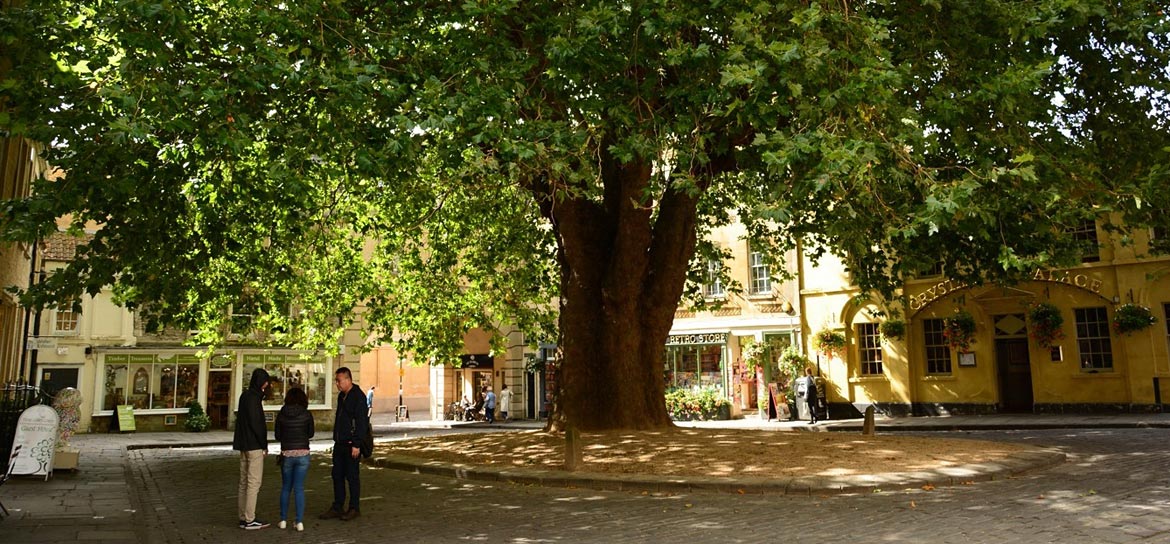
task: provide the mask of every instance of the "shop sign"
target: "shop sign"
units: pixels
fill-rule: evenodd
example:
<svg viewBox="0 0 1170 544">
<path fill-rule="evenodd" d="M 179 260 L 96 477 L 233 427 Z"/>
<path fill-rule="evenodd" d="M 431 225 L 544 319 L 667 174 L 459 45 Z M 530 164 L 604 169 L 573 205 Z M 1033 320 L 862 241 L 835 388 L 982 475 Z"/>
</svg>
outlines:
<svg viewBox="0 0 1170 544">
<path fill-rule="evenodd" d="M 968 284 L 959 282 L 949 279 L 933 285 L 917 295 L 913 295 L 909 297 L 909 303 L 911 310 L 916 311 L 928 305 L 948 293 L 953 292 L 968 287 Z"/>
<path fill-rule="evenodd" d="M 666 346 L 677 345 L 693 345 L 716 344 L 727 344 L 729 333 L 703 333 L 699 334 L 671 335 L 667 338 Z"/>
<path fill-rule="evenodd" d="M 469 355 L 461 355 L 460 358 L 462 368 L 469 368 L 473 369 L 477 368 L 481 369 L 486 368 L 493 368 L 494 364 L 494 360 L 493 357 L 487 354 L 473 354 Z"/>
<path fill-rule="evenodd" d="M 48 475 L 52 471 L 53 459 L 57 444 L 59 419 L 55 409 L 45 405 L 35 405 L 23 411 L 18 421 L 13 444 L 21 446 L 21 450 L 11 473 L 19 475 Z"/>
<path fill-rule="evenodd" d="M 116 408 L 116 415 L 118 426 L 118 430 L 121 432 L 132 432 L 136 431 L 136 423 L 133 405 L 118 405 Z"/>
<path fill-rule="evenodd" d="M 1102 281 L 1083 274 L 1074 274 L 1069 271 L 1048 271 L 1037 269 L 1031 278 L 1035 281 L 1042 281 L 1062 283 L 1078 287 L 1099 295 L 1102 287 Z"/>
<path fill-rule="evenodd" d="M 1037 269 L 1030 278 L 1034 281 L 1039 281 L 1060 283 L 1081 288 L 1090 292 L 1100 295 L 1102 285 L 1102 281 L 1084 274 L 1075 274 L 1069 271 L 1049 270 Z M 949 279 L 929 287 L 920 293 L 909 297 L 910 310 L 917 311 L 932 303 L 939 298 L 953 292 L 970 287 L 968 284 Z"/>
</svg>

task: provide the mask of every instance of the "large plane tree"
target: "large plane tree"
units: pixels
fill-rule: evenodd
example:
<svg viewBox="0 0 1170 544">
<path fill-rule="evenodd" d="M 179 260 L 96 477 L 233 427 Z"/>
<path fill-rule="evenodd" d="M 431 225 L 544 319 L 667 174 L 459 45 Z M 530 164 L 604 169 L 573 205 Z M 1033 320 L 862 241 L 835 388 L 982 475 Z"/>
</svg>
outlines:
<svg viewBox="0 0 1170 544">
<path fill-rule="evenodd" d="M 892 297 L 906 276 L 941 260 L 950 276 L 967 281 L 1008 281 L 1034 266 L 1071 262 L 1078 248 L 1064 232 L 1093 218 L 1124 229 L 1167 224 L 1169 26 L 1162 2 L 1070 0 L 940 2 L 936 1 L 419 1 L 379 2 L 334 0 L 270 3 L 192 0 L 28 0 L 2 12 L 0 37 L 12 66 L 1 85 L 0 129 L 51 144 L 49 159 L 67 175 L 40 183 L 33 198 L 3 203 L 2 238 L 32 242 L 52 232 L 57 216 L 103 225 L 73 263 L 24 295 L 30 303 L 49 304 L 113 284 L 122 299 L 156 321 L 200 329 L 214 343 L 229 306 L 245 304 L 272 341 L 308 347 L 336 346 L 338 330 L 356 316 L 373 340 L 391 341 L 422 359 L 449 360 L 468 327 L 516 324 L 532 338 L 551 337 L 554 318 L 562 354 L 560 404 L 564 420 L 586 429 L 668 427 L 661 359 L 675 309 L 696 287 L 718 249 L 703 242 L 703 232 L 734 219 L 747 224 L 754 245 L 777 257 L 800 241 L 812 252 L 840 255 L 857 285 Z"/>
</svg>

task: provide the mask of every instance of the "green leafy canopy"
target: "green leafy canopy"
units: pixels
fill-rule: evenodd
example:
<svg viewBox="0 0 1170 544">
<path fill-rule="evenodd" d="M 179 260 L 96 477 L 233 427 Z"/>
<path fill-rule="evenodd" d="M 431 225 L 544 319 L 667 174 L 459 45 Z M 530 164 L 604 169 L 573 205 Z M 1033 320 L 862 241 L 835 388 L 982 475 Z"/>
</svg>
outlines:
<svg viewBox="0 0 1170 544">
<path fill-rule="evenodd" d="M 55 217 L 70 216 L 77 230 L 94 221 L 103 227 L 69 267 L 25 295 L 38 304 L 113 284 L 124 301 L 164 320 L 207 331 L 204 341 L 215 342 L 229 305 L 254 299 L 279 340 L 307 347 L 336 347 L 339 326 L 357 318 L 367 333 L 425 357 L 450 357 L 470 327 L 516 324 L 533 338 L 550 338 L 561 269 L 555 208 L 571 201 L 607 202 L 609 168 L 648 165 L 652 175 L 627 201 L 651 211 L 651 221 L 673 221 L 666 204 L 677 195 L 698 198 L 699 232 L 737 218 L 774 260 L 802 240 L 814 255 L 828 251 L 841 257 L 859 286 L 891 294 L 905 277 L 938 261 L 960 281 L 1011 279 L 1035 266 L 1071 262 L 1077 249 L 1064 230 L 1098 216 L 1125 227 L 1168 226 L 1168 21 L 1159 2 L 1069 0 L 949 2 L 706 1 L 702 2 L 328 1 L 283 3 L 31 0 L 0 11 L 0 39 L 12 67 L 0 77 L 0 130 L 51 144 L 47 159 L 68 173 L 62 180 L 40 182 L 33 198 L 4 202 L 0 238 L 32 241 L 51 232 Z M 690 268 L 698 281 L 714 248 L 700 245 Z M 294 319 L 281 311 L 286 304 L 302 310 Z"/>
</svg>

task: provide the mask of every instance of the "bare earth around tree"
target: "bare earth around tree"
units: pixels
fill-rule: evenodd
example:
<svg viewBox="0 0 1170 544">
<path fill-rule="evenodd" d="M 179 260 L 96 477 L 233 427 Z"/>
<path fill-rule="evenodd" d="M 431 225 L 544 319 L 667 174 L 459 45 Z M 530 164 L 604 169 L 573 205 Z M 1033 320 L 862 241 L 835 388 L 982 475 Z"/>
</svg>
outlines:
<svg viewBox="0 0 1170 544">
<path fill-rule="evenodd" d="M 662 431 L 618 431 L 581 434 L 583 460 L 578 471 L 611 474 L 645 474 L 683 476 L 741 476 L 764 477 L 806 476 L 835 476 L 915 471 L 998 461 L 1015 452 L 1034 450 L 1028 446 L 966 439 L 887 435 L 863 436 L 857 433 L 835 433 L 753 430 L 685 429 L 676 428 Z M 425 460 L 499 468 L 563 469 L 565 439 L 563 434 L 540 431 L 447 435 L 378 445 L 377 454 L 403 455 Z"/>
</svg>

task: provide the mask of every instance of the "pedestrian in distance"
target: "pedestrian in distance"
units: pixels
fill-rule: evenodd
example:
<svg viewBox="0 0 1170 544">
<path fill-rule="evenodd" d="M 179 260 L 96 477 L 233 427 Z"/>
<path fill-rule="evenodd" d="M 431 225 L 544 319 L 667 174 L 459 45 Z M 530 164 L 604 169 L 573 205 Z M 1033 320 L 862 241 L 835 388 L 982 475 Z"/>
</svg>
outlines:
<svg viewBox="0 0 1170 544">
<path fill-rule="evenodd" d="M 265 529 L 269 524 L 255 518 L 257 496 L 262 482 L 264 457 L 267 451 L 267 429 L 262 405 L 269 378 L 268 374 L 263 368 L 257 368 L 252 373 L 249 386 L 239 397 L 233 440 L 233 449 L 240 452 L 240 469 L 238 495 L 238 504 L 239 528 L 249 530 Z"/>
<path fill-rule="evenodd" d="M 512 392 L 505 383 L 501 388 L 501 391 L 499 395 L 499 401 L 501 418 L 504 422 L 509 420 L 509 408 L 512 401 Z"/>
<path fill-rule="evenodd" d="M 332 478 L 334 490 L 334 501 L 330 509 L 320 515 L 318 519 L 328 519 L 339 518 L 345 521 L 349 521 L 360 516 L 360 481 L 359 472 L 362 438 L 370 425 L 368 408 L 365 395 L 353 381 L 351 371 L 346 366 L 335 370 L 335 384 L 339 391 L 333 431 Z M 347 483 L 349 491 L 349 508 L 345 509 Z"/>
<path fill-rule="evenodd" d="M 371 386 L 367 394 L 367 402 L 369 415 L 372 417 L 373 404 L 376 386 Z"/>
<path fill-rule="evenodd" d="M 494 423 L 495 419 L 495 412 L 497 396 L 490 388 L 486 387 L 484 389 L 484 404 L 485 418 L 488 423 Z"/>
<path fill-rule="evenodd" d="M 297 531 L 304 531 L 303 520 L 305 505 L 304 484 L 310 464 L 310 453 L 309 442 L 315 433 L 314 418 L 308 410 L 308 397 L 302 388 L 291 388 L 286 395 L 284 404 L 276 418 L 275 425 L 275 437 L 281 447 L 279 462 L 281 466 L 282 488 L 279 502 L 280 506 L 280 517 L 279 528 L 283 529 L 287 527 L 289 500 L 290 493 L 295 496 L 295 527 Z"/>
<path fill-rule="evenodd" d="M 810 424 L 817 424 L 817 417 L 818 401 L 819 397 L 816 382 L 811 368 L 806 368 L 806 375 L 804 379 L 806 380 L 806 400 L 810 414 Z"/>
</svg>

